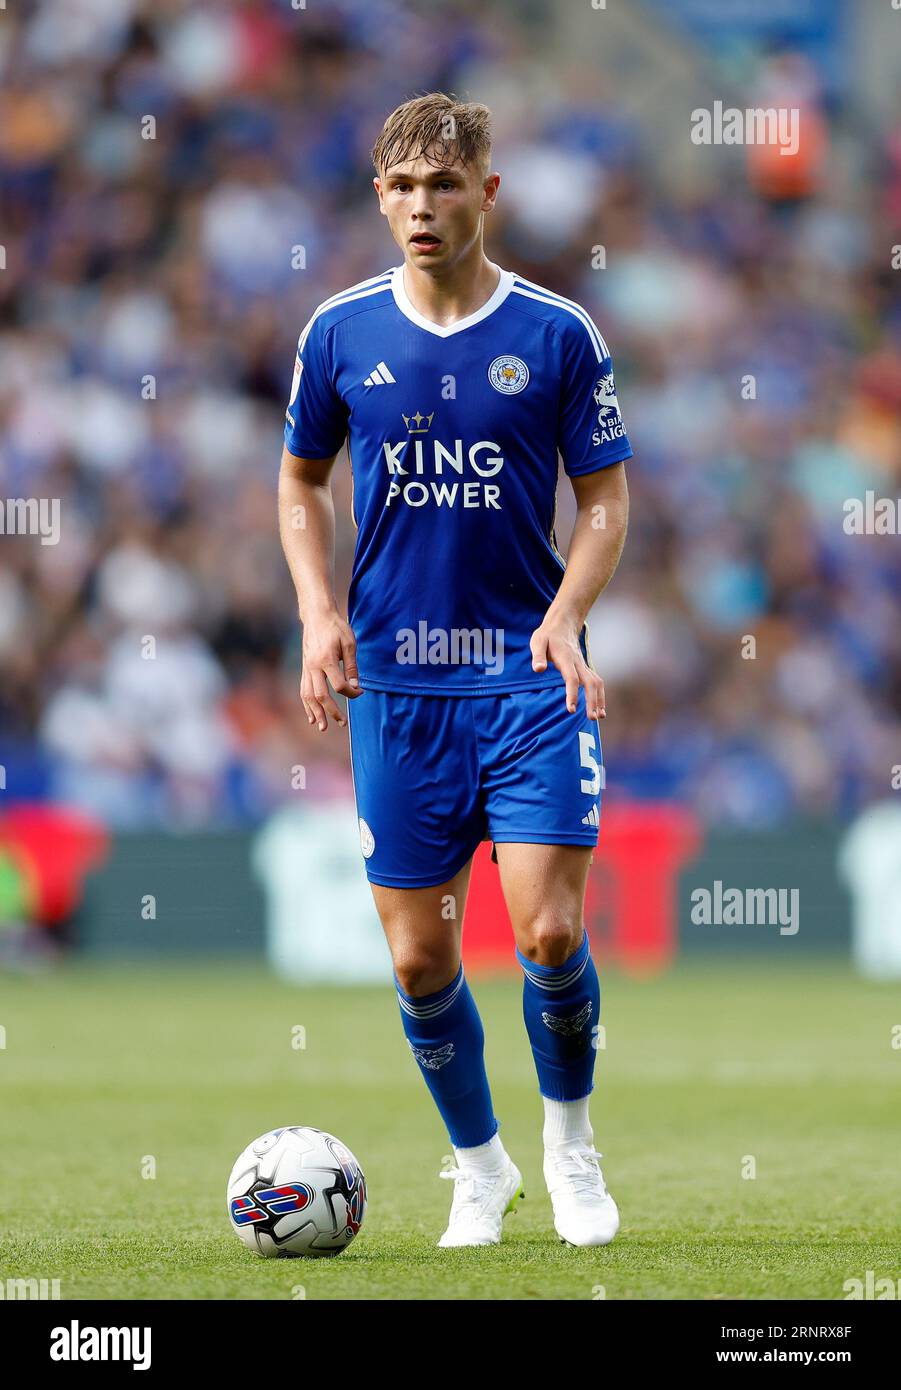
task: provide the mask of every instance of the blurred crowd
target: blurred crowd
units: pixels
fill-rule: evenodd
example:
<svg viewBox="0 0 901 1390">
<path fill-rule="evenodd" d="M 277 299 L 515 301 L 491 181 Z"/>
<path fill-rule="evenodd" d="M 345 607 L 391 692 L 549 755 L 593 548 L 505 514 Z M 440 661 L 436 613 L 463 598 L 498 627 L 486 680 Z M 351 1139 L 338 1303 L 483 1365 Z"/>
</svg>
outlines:
<svg viewBox="0 0 901 1390">
<path fill-rule="evenodd" d="M 310 733 L 298 701 L 301 633 L 275 526 L 275 485 L 297 333 L 321 299 L 400 260 L 374 204 L 368 152 L 387 112 L 414 93 L 443 88 L 494 106 L 501 196 L 487 233 L 489 257 L 587 305 L 611 345 L 634 460 L 629 466 L 633 521 L 621 569 L 591 615 L 591 654 L 609 689 L 605 738 L 608 796 L 678 798 L 716 826 L 767 827 L 799 815 L 843 815 L 891 791 L 892 766 L 901 762 L 901 560 L 897 535 L 848 534 L 846 499 L 897 495 L 901 486 L 901 310 L 891 258 L 901 211 L 901 127 L 858 133 L 851 172 L 833 178 L 831 157 L 845 135 L 842 110 L 818 108 L 816 75 L 795 54 L 772 59 L 760 82 L 799 83 L 820 124 L 816 149 L 787 181 L 778 166 L 736 156 L 726 175 L 673 192 L 658 168 L 660 141 L 612 100 L 592 63 L 535 58 L 546 4 L 488 14 L 477 0 L 438 7 L 389 0 L 186 4 L 178 0 L 47 0 L 4 13 L 0 145 L 5 267 L 0 273 L 0 496 L 61 499 L 60 543 L 7 534 L 0 539 L 0 755 L 9 794 L 64 799 L 119 827 L 241 825 L 297 796 L 298 774 L 314 797 L 349 795 L 347 732 Z M 338 595 L 346 596 L 353 548 L 349 468 L 343 455 L 335 469 Z M 573 504 L 563 481 L 557 535 L 564 548 Z"/>
</svg>

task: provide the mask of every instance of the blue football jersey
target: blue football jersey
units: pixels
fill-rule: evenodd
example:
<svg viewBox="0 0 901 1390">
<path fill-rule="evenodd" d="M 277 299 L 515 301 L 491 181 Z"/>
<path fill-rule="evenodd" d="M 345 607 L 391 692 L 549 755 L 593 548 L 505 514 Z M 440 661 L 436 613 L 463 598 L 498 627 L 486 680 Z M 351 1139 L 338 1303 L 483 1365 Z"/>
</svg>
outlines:
<svg viewBox="0 0 901 1390">
<path fill-rule="evenodd" d="M 505 269 L 491 298 L 474 314 L 443 328 L 420 315 L 406 295 L 402 265 L 335 295 L 319 306 L 300 336 L 285 430 L 286 447 L 294 456 L 318 459 L 334 456 L 346 440 L 352 471 L 356 542 L 347 618 L 356 636 L 361 685 L 379 690 L 467 696 L 521 690 L 563 680 L 556 667 L 532 671 L 530 639 L 557 593 L 565 567 L 554 536 L 559 449 L 567 475 L 578 476 L 620 462 L 632 454 L 619 409 L 610 354 L 594 322 L 584 308 Z"/>
</svg>

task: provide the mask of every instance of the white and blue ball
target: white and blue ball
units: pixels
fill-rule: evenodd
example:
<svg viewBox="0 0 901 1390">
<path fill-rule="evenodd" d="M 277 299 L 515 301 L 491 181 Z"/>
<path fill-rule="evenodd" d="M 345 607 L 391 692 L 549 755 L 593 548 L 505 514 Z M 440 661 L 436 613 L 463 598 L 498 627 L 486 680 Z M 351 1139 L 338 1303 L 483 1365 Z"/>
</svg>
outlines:
<svg viewBox="0 0 901 1390">
<path fill-rule="evenodd" d="M 227 1208 L 231 1227 L 251 1252 L 264 1257 L 293 1256 L 324 1257 L 341 1253 L 357 1235 L 365 1218 L 366 1190 L 364 1175 L 355 1157 L 343 1142 L 327 1132 L 308 1127 L 290 1127 L 272 1130 L 251 1143 L 236 1160 L 227 1185 Z"/>
</svg>

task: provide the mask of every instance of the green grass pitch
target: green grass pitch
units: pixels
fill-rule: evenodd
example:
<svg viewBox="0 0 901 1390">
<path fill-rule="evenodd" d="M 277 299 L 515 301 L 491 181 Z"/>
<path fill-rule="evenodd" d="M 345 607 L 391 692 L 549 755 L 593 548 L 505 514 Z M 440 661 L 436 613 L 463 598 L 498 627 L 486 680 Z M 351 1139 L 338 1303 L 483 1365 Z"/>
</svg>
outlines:
<svg viewBox="0 0 901 1390">
<path fill-rule="evenodd" d="M 502 1299 L 507 1300 L 843 1298 L 846 1278 L 901 1277 L 898 1155 L 901 1150 L 901 1050 L 892 1049 L 892 1028 L 901 1022 L 897 986 L 862 983 L 841 962 L 760 966 L 736 957 L 728 964 L 688 964 L 652 982 L 601 975 L 606 1047 L 599 1052 L 592 1116 L 608 1184 L 620 1206 L 623 1228 L 610 1248 L 584 1251 L 562 1246 L 555 1236 L 541 1175 L 540 1100 L 521 1018 L 518 979 L 475 980 L 474 989 L 485 1022 L 489 1071 L 505 1144 L 523 1171 L 526 1195 L 497 1249 L 437 1250 L 452 1192 L 437 1176 L 448 1142 L 404 1041 L 392 988 L 292 988 L 265 975 L 222 966 L 73 965 L 44 978 L 1 977 L 0 1144 L 4 1218 L 0 1249 L 0 1282 L 13 1277 L 60 1279 L 61 1298 L 198 1299 Z M 227 1227 L 223 1187 L 240 1148 L 272 1126 L 308 1123 L 337 1133 L 354 1150 L 367 1175 L 370 1203 L 363 1231 L 347 1252 L 334 1260 L 263 1260 L 248 1253 Z M 141 1177 L 146 1155 L 155 1161 L 156 1177 Z"/>
</svg>

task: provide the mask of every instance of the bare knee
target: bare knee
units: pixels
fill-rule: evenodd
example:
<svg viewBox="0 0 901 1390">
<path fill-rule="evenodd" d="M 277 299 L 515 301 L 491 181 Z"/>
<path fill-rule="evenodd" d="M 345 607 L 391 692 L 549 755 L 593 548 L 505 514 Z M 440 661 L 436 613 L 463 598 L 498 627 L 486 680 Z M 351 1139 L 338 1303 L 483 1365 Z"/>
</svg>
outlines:
<svg viewBox="0 0 901 1390">
<path fill-rule="evenodd" d="M 557 908 L 543 908 L 521 926 L 517 933 L 520 952 L 532 963 L 553 967 L 563 965 L 580 946 L 584 933 L 581 911 L 571 912 Z"/>
<path fill-rule="evenodd" d="M 413 947 L 397 952 L 394 957 L 394 971 L 401 989 L 410 997 L 424 997 L 440 991 L 454 979 L 459 969 L 459 961 L 455 961 L 442 954 L 437 954 L 422 948 Z"/>
</svg>

